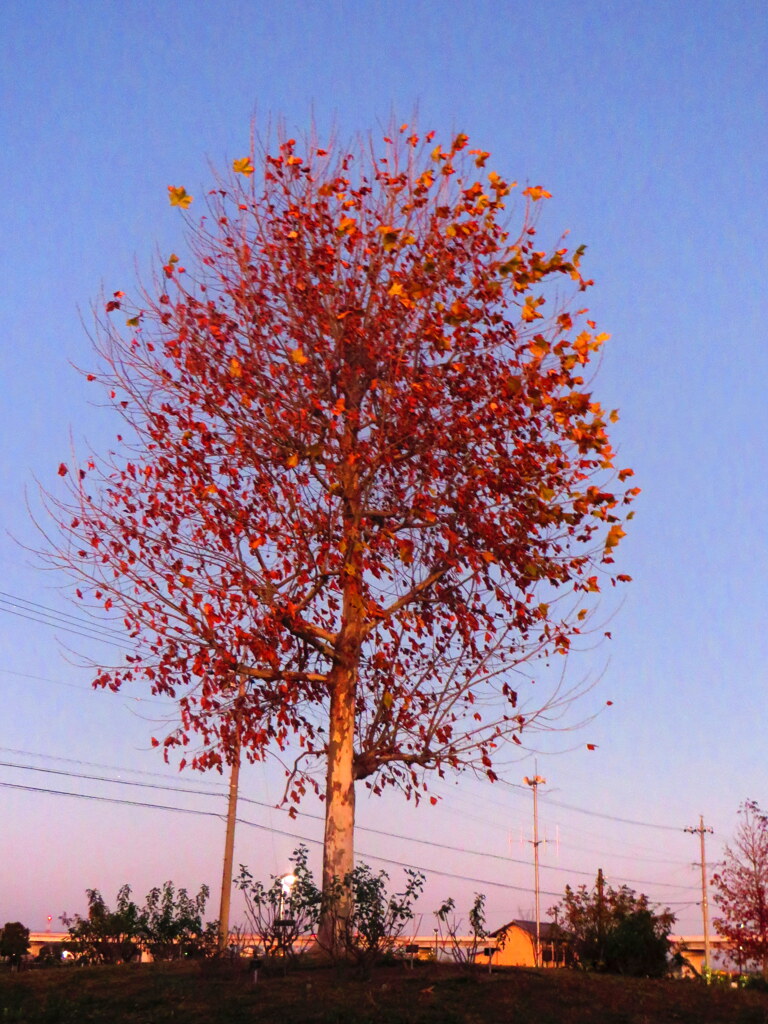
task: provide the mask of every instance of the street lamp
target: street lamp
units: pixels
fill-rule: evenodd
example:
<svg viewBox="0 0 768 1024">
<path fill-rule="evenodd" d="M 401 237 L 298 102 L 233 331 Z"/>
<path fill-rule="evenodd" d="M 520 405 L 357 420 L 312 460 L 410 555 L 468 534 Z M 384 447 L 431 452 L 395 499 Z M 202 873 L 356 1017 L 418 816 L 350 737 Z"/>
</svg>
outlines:
<svg viewBox="0 0 768 1024">
<path fill-rule="evenodd" d="M 278 918 L 275 922 L 275 928 L 277 932 L 279 948 L 285 956 L 287 950 L 292 943 L 288 941 L 288 936 L 291 930 L 295 927 L 296 921 L 291 915 L 291 897 L 292 891 L 297 881 L 297 877 L 292 873 L 288 873 L 278 878 L 281 888 L 278 912 Z"/>
</svg>

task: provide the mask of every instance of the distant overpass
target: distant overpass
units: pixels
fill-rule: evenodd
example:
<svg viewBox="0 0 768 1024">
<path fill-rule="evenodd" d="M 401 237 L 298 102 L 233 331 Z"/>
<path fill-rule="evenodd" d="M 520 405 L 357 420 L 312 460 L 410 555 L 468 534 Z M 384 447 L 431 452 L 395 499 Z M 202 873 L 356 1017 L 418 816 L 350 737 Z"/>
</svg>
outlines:
<svg viewBox="0 0 768 1024">
<path fill-rule="evenodd" d="M 692 967 L 700 974 L 704 963 L 705 941 L 703 933 L 696 935 L 669 935 L 673 952 L 680 952 Z M 723 953 L 731 953 L 733 949 L 731 941 L 722 936 L 711 934 L 709 938 L 710 956 L 718 952 Z"/>
</svg>

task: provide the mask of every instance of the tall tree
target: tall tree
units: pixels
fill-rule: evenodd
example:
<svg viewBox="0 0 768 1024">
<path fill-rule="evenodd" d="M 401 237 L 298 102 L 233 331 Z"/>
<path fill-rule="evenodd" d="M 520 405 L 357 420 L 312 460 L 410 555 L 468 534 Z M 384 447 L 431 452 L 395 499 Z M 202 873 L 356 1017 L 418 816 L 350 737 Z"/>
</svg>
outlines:
<svg viewBox="0 0 768 1024">
<path fill-rule="evenodd" d="M 558 282 L 582 292 L 581 249 L 537 249 L 535 210 L 549 195 L 541 186 L 523 189 L 514 232 L 505 206 L 516 184 L 484 168 L 489 155 L 460 135 L 444 148 L 401 127 L 377 154 L 363 143 L 344 151 L 284 139 L 274 152 L 252 152 L 208 195 L 206 216 L 189 224 L 190 261 L 171 254 L 155 282 L 130 303 L 121 290 L 108 299 L 95 336 L 102 367 L 96 373 L 128 427 L 110 456 L 59 469 L 70 483 L 69 497 L 51 504 L 64 535 L 52 558 L 81 581 L 77 596 L 119 614 L 134 647 L 125 664 L 100 670 L 95 683 L 115 690 L 144 676 L 154 692 L 178 698 L 181 724 L 160 742 L 166 750 L 198 740 L 194 767 L 219 766 L 233 748 L 239 720 L 243 753 L 255 760 L 276 749 L 288 757 L 288 793 L 295 801 L 325 773 L 324 886 L 353 868 L 354 786 L 361 779 L 376 792 L 391 784 L 418 798 L 426 771 L 471 768 L 496 779 L 494 760 L 525 729 L 553 727 L 551 713 L 569 694 L 544 694 L 530 707 L 519 701 L 515 683 L 524 662 L 566 651 L 588 615 L 589 597 L 617 578 L 612 564 L 626 509 L 637 489 L 621 486 L 632 470 L 616 471 L 603 411 L 582 374 L 606 338 L 581 309 L 569 312 Z M 169 187 L 170 203 L 186 210 L 193 199 L 183 187 Z"/>
<path fill-rule="evenodd" d="M 768 979 L 768 818 L 754 801 L 745 801 L 740 808 L 740 820 L 733 842 L 725 848 L 725 859 L 722 871 L 714 875 L 712 882 L 715 889 L 714 900 L 723 915 L 713 921 L 719 933 L 727 937 L 738 952 L 740 962 L 758 963 L 764 976 Z"/>
</svg>

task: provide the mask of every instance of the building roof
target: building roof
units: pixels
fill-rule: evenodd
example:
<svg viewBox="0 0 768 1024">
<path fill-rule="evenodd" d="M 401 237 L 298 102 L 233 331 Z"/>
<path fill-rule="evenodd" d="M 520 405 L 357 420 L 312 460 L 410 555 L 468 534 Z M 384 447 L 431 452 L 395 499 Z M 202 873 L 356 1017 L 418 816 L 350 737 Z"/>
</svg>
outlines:
<svg viewBox="0 0 768 1024">
<path fill-rule="evenodd" d="M 492 937 L 497 937 L 514 927 L 516 927 L 535 937 L 537 928 L 535 921 L 516 919 L 509 922 L 505 925 L 488 934 Z M 547 920 L 539 923 L 539 933 L 541 941 L 563 940 L 565 936 L 563 930 Z"/>
</svg>

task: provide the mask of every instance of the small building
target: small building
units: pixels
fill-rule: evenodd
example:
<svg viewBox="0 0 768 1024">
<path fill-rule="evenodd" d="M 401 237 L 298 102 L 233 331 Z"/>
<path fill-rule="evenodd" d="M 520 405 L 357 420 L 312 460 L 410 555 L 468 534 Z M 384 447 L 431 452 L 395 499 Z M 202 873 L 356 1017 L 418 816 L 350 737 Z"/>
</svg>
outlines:
<svg viewBox="0 0 768 1024">
<path fill-rule="evenodd" d="M 535 947 L 537 930 L 535 921 L 521 920 L 515 920 L 489 934 L 489 938 L 494 940 L 496 947 L 492 960 L 493 966 L 523 966 L 532 967 L 536 965 Z M 539 926 L 540 947 L 541 951 L 540 966 L 547 967 L 564 967 L 567 962 L 568 942 L 561 929 L 550 922 L 541 922 Z M 485 955 L 482 960 L 478 956 L 478 962 L 487 962 Z"/>
</svg>

